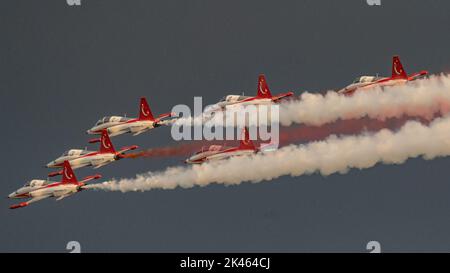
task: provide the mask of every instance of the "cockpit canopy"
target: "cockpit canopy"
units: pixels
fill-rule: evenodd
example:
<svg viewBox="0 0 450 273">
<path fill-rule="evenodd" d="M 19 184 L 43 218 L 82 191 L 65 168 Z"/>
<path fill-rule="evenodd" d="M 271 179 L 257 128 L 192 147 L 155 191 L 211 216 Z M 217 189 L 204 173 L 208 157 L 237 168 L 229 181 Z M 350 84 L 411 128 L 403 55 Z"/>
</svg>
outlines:
<svg viewBox="0 0 450 273">
<path fill-rule="evenodd" d="M 375 76 L 360 76 L 362 77 L 357 77 L 353 82 L 353 84 L 360 83 L 369 83 L 374 82 L 382 78 Z"/>
<path fill-rule="evenodd" d="M 250 98 L 249 96 L 235 95 L 228 95 L 224 97 L 219 101 L 222 102 L 233 102 L 245 100 L 245 99 Z"/>
<path fill-rule="evenodd" d="M 224 147 L 220 145 L 212 145 L 210 146 L 209 146 L 208 150 L 211 151 L 219 151 Z"/>
<path fill-rule="evenodd" d="M 72 150 L 68 150 L 64 152 L 61 156 L 62 157 L 71 156 L 75 156 L 84 155 L 90 152 L 91 151 L 76 149 L 70 149 Z"/>
<path fill-rule="evenodd" d="M 32 181 L 28 181 L 24 186 L 25 187 L 38 187 L 43 186 L 49 184 L 49 182 L 44 180 L 30 180 Z"/>
<path fill-rule="evenodd" d="M 123 122 L 125 122 L 130 120 L 132 119 L 124 117 L 118 116 L 106 116 L 96 122 L 95 126 L 98 126 L 105 123 L 112 122 L 118 123 Z"/>
<path fill-rule="evenodd" d="M 203 146 L 201 150 L 195 153 L 198 154 L 208 151 L 219 151 L 223 149 L 225 147 L 221 145 L 213 145 L 209 146 Z"/>
</svg>

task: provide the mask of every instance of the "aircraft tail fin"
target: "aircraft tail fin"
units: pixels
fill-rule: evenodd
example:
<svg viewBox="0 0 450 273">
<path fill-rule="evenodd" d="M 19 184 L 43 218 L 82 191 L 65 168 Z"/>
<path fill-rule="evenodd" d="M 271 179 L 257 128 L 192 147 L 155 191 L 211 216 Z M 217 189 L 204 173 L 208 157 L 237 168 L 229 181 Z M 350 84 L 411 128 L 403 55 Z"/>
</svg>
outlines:
<svg viewBox="0 0 450 273">
<path fill-rule="evenodd" d="M 98 150 L 102 153 L 115 153 L 115 150 L 106 129 L 104 129 L 103 131 L 102 129 L 102 134 L 100 140 L 100 150 Z"/>
<path fill-rule="evenodd" d="M 248 129 L 246 128 L 244 128 L 242 132 L 240 143 L 240 148 L 245 149 L 256 149 L 253 142 L 250 138 Z"/>
<path fill-rule="evenodd" d="M 406 71 L 405 71 L 401 62 L 399 56 L 394 56 L 392 62 L 392 78 L 395 79 L 407 79 L 408 77 Z"/>
<path fill-rule="evenodd" d="M 272 95 L 269 89 L 265 76 L 262 74 L 260 74 L 258 80 L 258 86 L 257 93 L 257 97 L 262 98 L 272 98 Z"/>
<path fill-rule="evenodd" d="M 77 181 L 77 179 L 71 167 L 69 162 L 67 160 L 63 162 L 62 179 L 61 183 L 76 183 Z"/>
<path fill-rule="evenodd" d="M 139 119 L 142 120 L 154 120 L 154 117 L 149 106 L 145 97 L 142 97 L 140 100 L 140 106 Z"/>
</svg>

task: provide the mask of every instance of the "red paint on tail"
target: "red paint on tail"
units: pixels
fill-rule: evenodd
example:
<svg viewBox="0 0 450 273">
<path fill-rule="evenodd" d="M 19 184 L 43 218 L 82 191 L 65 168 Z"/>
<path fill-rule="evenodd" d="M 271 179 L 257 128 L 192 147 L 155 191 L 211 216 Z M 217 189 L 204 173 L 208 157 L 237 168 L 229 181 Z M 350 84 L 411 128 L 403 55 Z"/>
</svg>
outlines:
<svg viewBox="0 0 450 273">
<path fill-rule="evenodd" d="M 407 79 L 408 77 L 406 71 L 405 71 L 398 55 L 393 57 L 392 66 L 392 79 Z"/>
<path fill-rule="evenodd" d="M 258 82 L 257 97 L 262 98 L 272 98 L 272 95 L 267 84 L 265 76 L 262 73 L 260 76 L 259 74 Z"/>
<path fill-rule="evenodd" d="M 139 119 L 142 120 L 154 120 L 154 117 L 149 106 L 145 97 L 142 97 L 140 100 L 140 106 Z"/>
<path fill-rule="evenodd" d="M 101 131 L 103 132 L 102 133 L 100 141 L 100 153 L 115 153 L 115 150 L 108 134 L 106 129 L 105 129 Z"/>
<path fill-rule="evenodd" d="M 242 149 L 251 149 L 255 150 L 256 149 L 254 145 L 252 140 L 250 140 L 249 132 L 248 132 L 247 128 L 244 128 L 242 132 L 242 136 L 240 141 L 240 145 L 239 148 Z"/>
<path fill-rule="evenodd" d="M 77 183 L 77 179 L 71 167 L 69 162 L 67 160 L 63 162 L 62 178 L 61 182 L 64 184 L 65 183 Z"/>
</svg>

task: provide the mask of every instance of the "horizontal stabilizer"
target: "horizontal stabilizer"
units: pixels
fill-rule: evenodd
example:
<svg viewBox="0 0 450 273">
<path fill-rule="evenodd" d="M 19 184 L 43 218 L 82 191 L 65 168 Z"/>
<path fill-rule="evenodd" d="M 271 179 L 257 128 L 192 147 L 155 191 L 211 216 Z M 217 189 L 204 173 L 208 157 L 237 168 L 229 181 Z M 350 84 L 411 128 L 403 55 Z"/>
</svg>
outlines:
<svg viewBox="0 0 450 273">
<path fill-rule="evenodd" d="M 275 96 L 272 97 L 272 101 L 274 101 L 274 102 L 282 99 L 285 98 L 293 96 L 295 94 L 292 92 L 287 92 L 285 93 L 279 94 Z"/>
<path fill-rule="evenodd" d="M 413 74 L 408 77 L 408 81 L 411 81 L 419 79 L 425 77 L 427 74 L 428 76 L 428 71 L 422 70 L 424 71 L 421 71 L 417 73 Z"/>
<path fill-rule="evenodd" d="M 52 172 L 48 174 L 48 177 L 54 177 L 60 175 L 62 175 L 63 171 L 62 170 L 58 171 Z"/>
</svg>

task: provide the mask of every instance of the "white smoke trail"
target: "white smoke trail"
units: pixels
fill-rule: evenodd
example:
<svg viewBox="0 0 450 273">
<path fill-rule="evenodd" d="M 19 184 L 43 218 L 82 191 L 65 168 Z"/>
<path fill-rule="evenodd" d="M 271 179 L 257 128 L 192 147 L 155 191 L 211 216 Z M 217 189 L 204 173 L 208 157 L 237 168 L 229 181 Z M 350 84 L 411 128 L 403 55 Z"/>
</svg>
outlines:
<svg viewBox="0 0 450 273">
<path fill-rule="evenodd" d="M 351 168 L 363 169 L 372 167 L 378 163 L 391 164 L 401 164 L 409 158 L 422 157 L 427 160 L 437 157 L 450 155 L 450 115 L 435 119 L 428 127 L 416 121 L 409 121 L 397 133 L 385 129 L 373 134 L 367 134 L 356 136 L 339 137 L 333 136 L 323 141 L 314 142 L 304 145 L 291 145 L 280 149 L 274 152 L 245 157 L 238 157 L 221 161 L 186 167 L 173 167 L 161 172 L 150 172 L 136 176 L 135 178 L 115 180 L 88 186 L 87 188 L 126 192 L 131 191 L 144 191 L 154 189 L 173 189 L 177 187 L 188 188 L 195 186 L 204 186 L 214 183 L 229 185 L 238 184 L 245 181 L 258 182 L 265 180 L 271 180 L 284 175 L 298 176 L 320 172 L 323 176 L 338 172 L 345 173 Z"/>
<path fill-rule="evenodd" d="M 334 91 L 328 91 L 325 95 L 306 92 L 302 93 L 299 100 L 288 101 L 280 103 L 279 118 L 281 125 L 288 126 L 294 123 L 319 126 L 339 120 L 357 119 L 367 117 L 374 119 L 383 120 L 390 118 L 398 118 L 402 116 L 420 117 L 431 120 L 435 114 L 445 115 L 450 112 L 450 76 L 443 75 L 434 75 L 427 79 L 418 80 L 405 85 L 379 88 L 357 92 L 352 96 L 340 95 Z M 200 125 L 207 121 L 210 126 L 223 123 L 223 116 L 217 115 L 211 120 L 208 113 L 207 118 L 200 116 L 181 118 L 175 122 L 178 126 L 195 124 Z M 224 111 L 225 119 L 233 120 L 236 114 L 232 111 Z M 258 124 L 249 124 L 249 126 L 260 126 L 270 123 L 270 120 L 261 119 Z"/>
<path fill-rule="evenodd" d="M 297 101 L 282 103 L 280 107 L 280 121 L 282 125 L 287 126 L 296 123 L 319 126 L 327 123 L 331 123 L 339 120 L 356 119 L 366 117 L 382 120 L 389 118 L 400 118 L 402 115 L 432 119 L 434 114 L 439 114 L 443 115 L 450 112 L 450 79 L 449 75 L 437 75 L 429 78 L 412 82 L 405 85 L 380 88 L 376 88 L 369 90 L 355 92 L 353 96 L 346 96 L 340 95 L 333 91 L 328 91 L 325 95 L 306 93 L 301 94 L 301 100 Z"/>
</svg>

